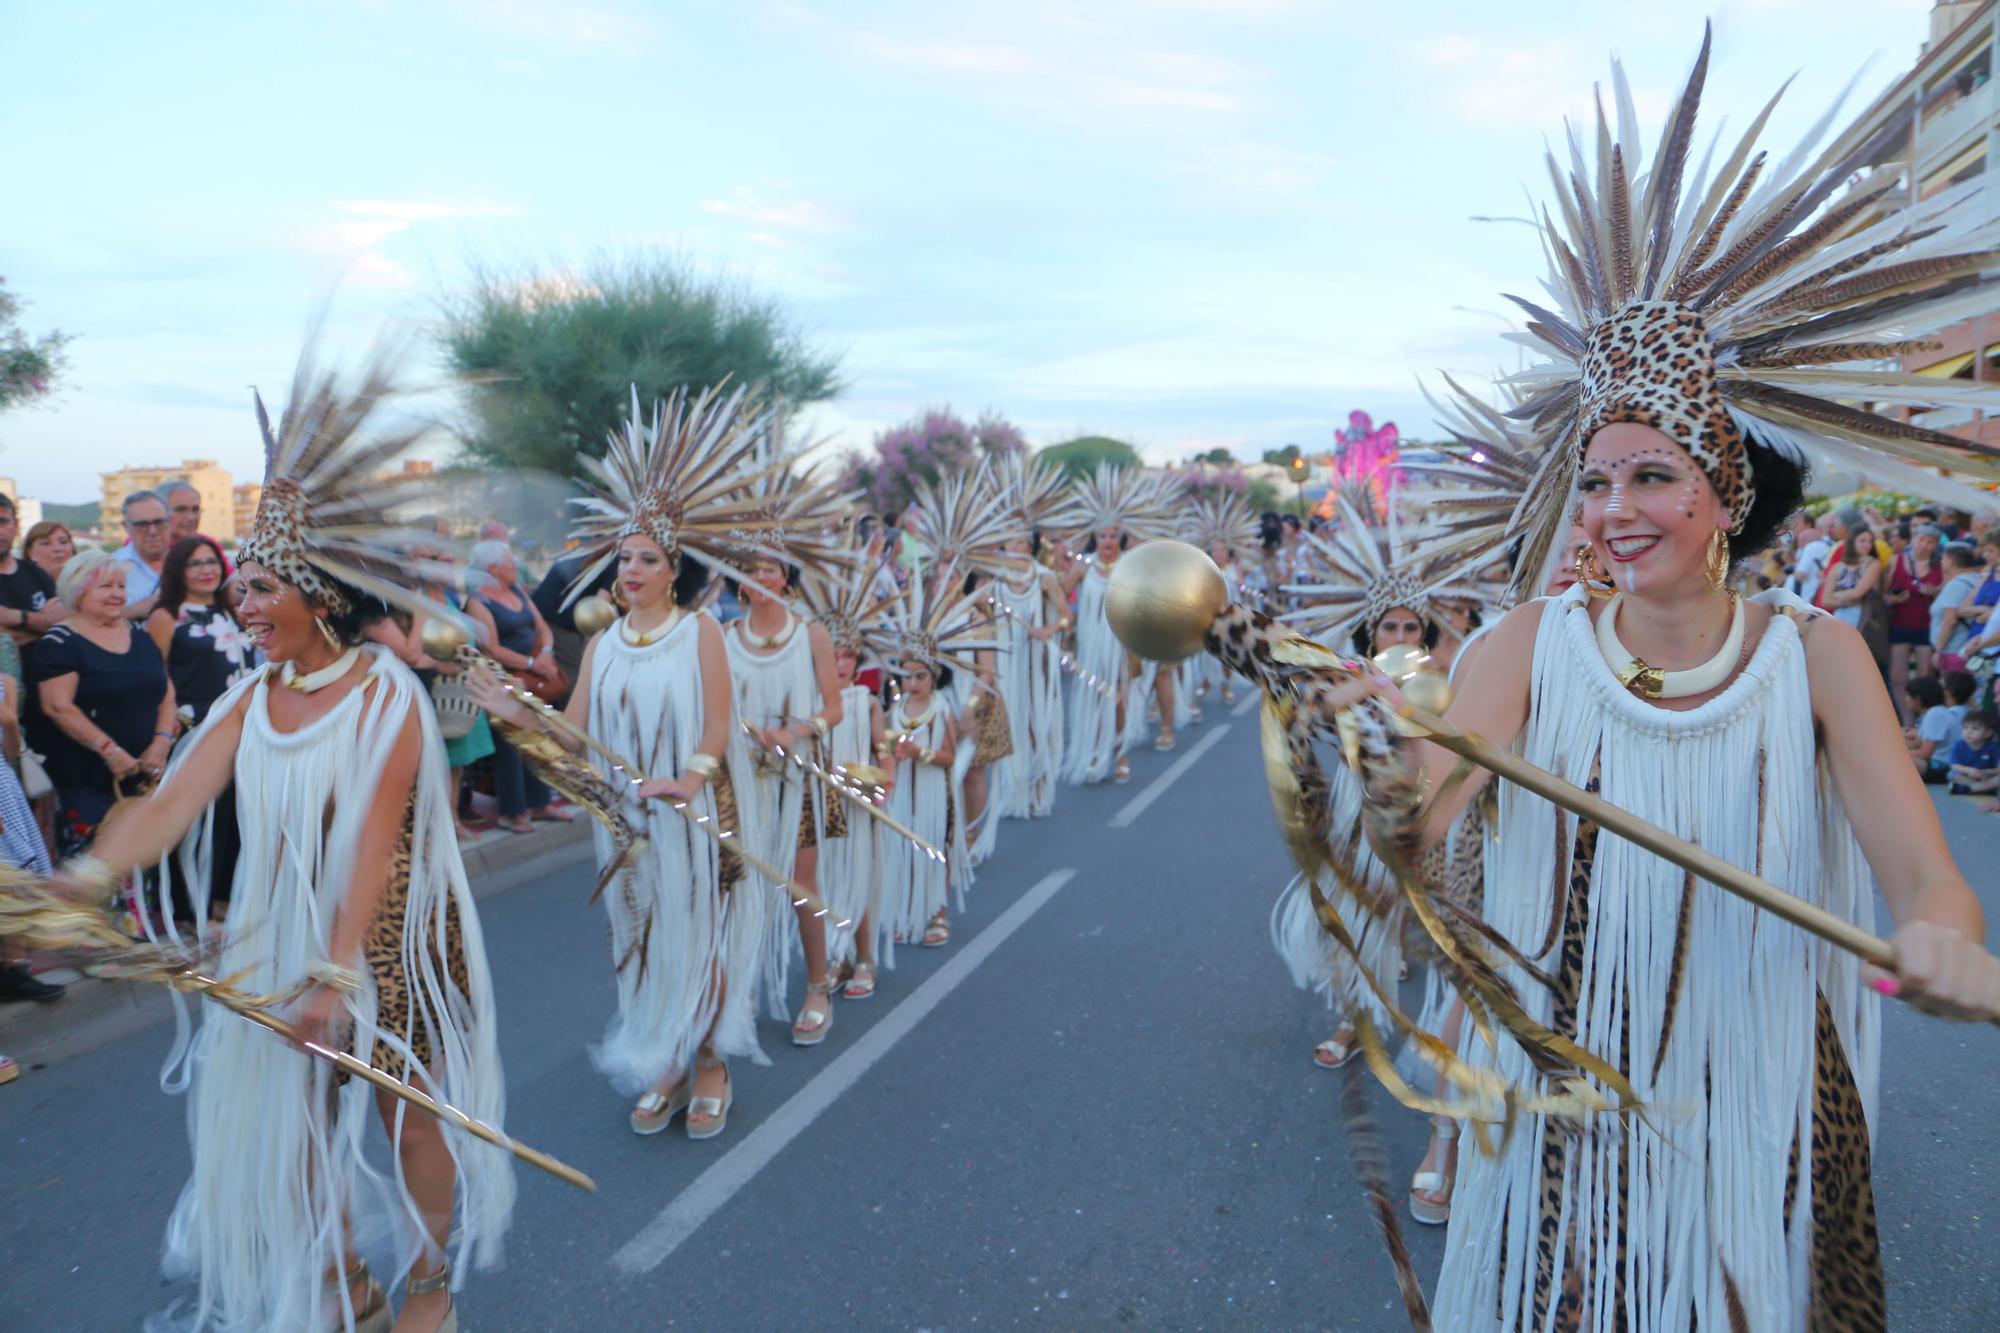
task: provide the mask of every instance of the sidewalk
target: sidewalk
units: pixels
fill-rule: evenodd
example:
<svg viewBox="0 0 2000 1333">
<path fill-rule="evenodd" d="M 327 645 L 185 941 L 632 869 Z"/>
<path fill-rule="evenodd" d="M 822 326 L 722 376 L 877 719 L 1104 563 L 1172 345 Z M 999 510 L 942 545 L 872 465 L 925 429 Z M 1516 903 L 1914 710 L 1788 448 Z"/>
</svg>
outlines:
<svg viewBox="0 0 2000 1333">
<path fill-rule="evenodd" d="M 168 992 L 162 987 L 88 977 L 65 968 L 38 973 L 49 980 L 69 983 L 64 997 L 48 1003 L 11 1003 L 0 1006 L 0 1052 L 13 1057 L 26 1072 L 171 1017 L 173 1010 Z M 495 828 L 460 846 L 475 899 L 489 897 L 591 857 L 591 820 L 586 814 L 565 823 L 537 824 L 529 834 L 513 834 Z"/>
</svg>

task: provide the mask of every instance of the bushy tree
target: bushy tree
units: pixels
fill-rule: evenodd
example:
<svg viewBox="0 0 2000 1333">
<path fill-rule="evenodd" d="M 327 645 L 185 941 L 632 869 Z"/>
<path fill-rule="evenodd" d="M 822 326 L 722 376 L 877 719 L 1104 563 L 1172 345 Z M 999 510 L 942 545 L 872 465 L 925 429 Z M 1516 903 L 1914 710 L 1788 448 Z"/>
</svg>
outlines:
<svg viewBox="0 0 2000 1333">
<path fill-rule="evenodd" d="M 1131 445 L 1109 437 L 1086 436 L 1040 450 L 1036 456 L 1038 460 L 1060 466 L 1066 475 L 1073 477 L 1093 474 L 1100 463 L 1136 467 L 1142 465 L 1138 453 Z"/>
<path fill-rule="evenodd" d="M 848 489 L 861 492 L 872 509 L 885 513 L 897 513 L 914 498 L 918 481 L 935 483 L 946 475 L 977 466 L 982 459 L 1026 452 L 1027 444 L 1021 431 L 1003 418 L 990 413 L 969 425 L 948 408 L 937 408 L 879 434 L 868 451 L 852 451 L 847 455 L 843 484 Z"/>
<path fill-rule="evenodd" d="M 1225 447 L 1216 447 L 1196 455 L 1191 461 L 1195 464 L 1222 467 L 1235 465 L 1237 461 L 1232 451 Z"/>
<path fill-rule="evenodd" d="M 650 256 L 597 263 L 579 277 L 552 279 L 517 272 L 475 271 L 465 291 L 444 300 L 441 340 L 449 366 L 473 380 L 467 392 L 472 420 L 460 433 L 464 461 L 577 475 L 580 455 L 601 456 L 610 429 L 626 413 L 632 385 L 646 405 L 684 385 L 700 390 L 727 380 L 760 388 L 790 407 L 830 398 L 839 390 L 838 357 L 813 346 L 795 329 L 778 303 L 728 280 L 699 274 L 678 260 Z"/>
<path fill-rule="evenodd" d="M 18 326 L 17 318 L 22 305 L 18 297 L 6 290 L 4 277 L 0 277 L 0 410 L 33 402 L 53 391 L 66 364 L 66 349 L 73 336 L 52 330 L 33 339 Z"/>
</svg>

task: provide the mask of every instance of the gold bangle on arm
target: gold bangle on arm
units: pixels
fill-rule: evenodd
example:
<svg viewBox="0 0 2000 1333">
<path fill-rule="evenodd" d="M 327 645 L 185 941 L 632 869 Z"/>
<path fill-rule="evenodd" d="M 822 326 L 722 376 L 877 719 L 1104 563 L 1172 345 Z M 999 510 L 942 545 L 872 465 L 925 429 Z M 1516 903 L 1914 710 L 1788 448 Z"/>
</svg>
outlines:
<svg viewBox="0 0 2000 1333">
<path fill-rule="evenodd" d="M 684 771 L 697 774 L 706 779 L 713 779 L 719 770 L 720 766 L 718 759 L 714 756 L 697 751 L 689 758 Z"/>
</svg>

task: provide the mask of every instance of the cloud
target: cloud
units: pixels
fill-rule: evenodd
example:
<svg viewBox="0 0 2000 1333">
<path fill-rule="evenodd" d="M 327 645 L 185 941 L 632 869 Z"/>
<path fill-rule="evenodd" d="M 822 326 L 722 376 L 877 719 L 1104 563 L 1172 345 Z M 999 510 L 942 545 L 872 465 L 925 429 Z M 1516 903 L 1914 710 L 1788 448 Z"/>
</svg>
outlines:
<svg viewBox="0 0 2000 1333">
<path fill-rule="evenodd" d="M 634 55 L 654 44 L 659 32 L 651 18 L 597 5 L 566 3 L 561 0 L 449 0 L 448 10 L 463 22 L 492 31 L 529 40 Z"/>
<path fill-rule="evenodd" d="M 412 286 L 418 281 L 414 273 L 383 252 L 382 247 L 391 239 L 422 223 L 504 216 L 517 212 L 512 207 L 484 201 L 432 201 L 344 200 L 331 203 L 334 219 L 309 227 L 299 239 L 300 249 L 340 261 L 342 281 L 357 287 L 397 289 Z"/>
<path fill-rule="evenodd" d="M 756 187 L 738 186 L 725 197 L 704 199 L 699 206 L 703 212 L 747 224 L 756 229 L 752 234 L 775 238 L 796 232 L 825 232 L 837 229 L 841 224 L 825 206 L 807 199 L 774 196 Z"/>
<path fill-rule="evenodd" d="M 1237 63 L 1215 57 L 1166 51 L 1128 51 L 1094 41 L 1078 43 L 1076 50 L 1041 50 L 1013 44 L 952 41 L 914 41 L 863 32 L 855 40 L 863 54 L 879 62 L 938 76 L 955 76 L 972 83 L 972 91 L 983 98 L 1071 118 L 1091 118 L 1093 113 L 1164 111 L 1227 115 L 1245 110 L 1249 72 Z"/>
</svg>

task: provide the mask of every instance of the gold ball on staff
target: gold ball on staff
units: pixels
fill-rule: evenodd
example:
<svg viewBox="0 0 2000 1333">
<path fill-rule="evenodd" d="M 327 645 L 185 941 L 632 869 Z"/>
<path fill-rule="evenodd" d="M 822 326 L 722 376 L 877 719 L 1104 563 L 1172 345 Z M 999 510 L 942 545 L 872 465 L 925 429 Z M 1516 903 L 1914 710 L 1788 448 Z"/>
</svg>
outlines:
<svg viewBox="0 0 2000 1333">
<path fill-rule="evenodd" d="M 454 621 L 440 616 L 427 616 L 419 637 L 424 652 L 435 661 L 448 661 L 455 657 L 458 649 L 470 641 L 466 631 Z"/>
<path fill-rule="evenodd" d="M 1426 671 L 1409 677 L 1402 686 L 1402 692 L 1406 701 L 1417 708 L 1440 717 L 1448 710 L 1454 696 L 1453 688 L 1447 677 Z"/>
<path fill-rule="evenodd" d="M 1374 655 L 1373 661 L 1375 666 L 1392 681 L 1401 684 L 1424 670 L 1429 661 L 1428 651 L 1419 644 L 1397 644 L 1384 649 Z"/>
<path fill-rule="evenodd" d="M 1178 662 L 1201 651 L 1216 616 L 1227 606 L 1227 589 L 1216 563 L 1194 546 L 1180 541 L 1156 540 L 1134 547 L 1117 561 L 1104 594 L 1105 617 L 1123 646 L 1140 657 L 1166 663 Z"/>
<path fill-rule="evenodd" d="M 609 628 L 615 621 L 618 614 L 616 608 L 600 594 L 592 594 L 579 600 L 573 611 L 573 618 L 578 630 L 587 637 Z"/>
</svg>

